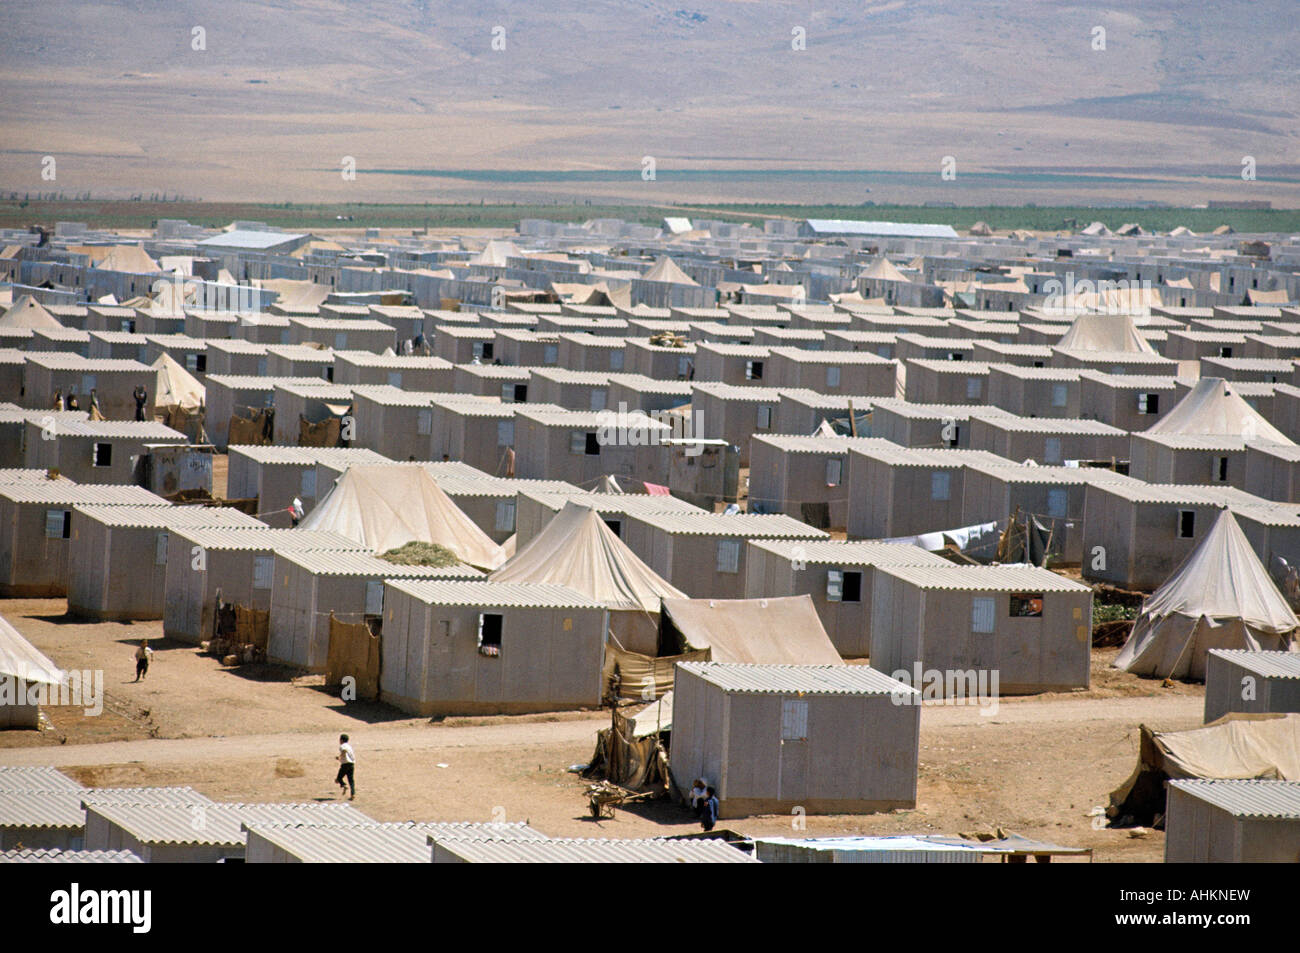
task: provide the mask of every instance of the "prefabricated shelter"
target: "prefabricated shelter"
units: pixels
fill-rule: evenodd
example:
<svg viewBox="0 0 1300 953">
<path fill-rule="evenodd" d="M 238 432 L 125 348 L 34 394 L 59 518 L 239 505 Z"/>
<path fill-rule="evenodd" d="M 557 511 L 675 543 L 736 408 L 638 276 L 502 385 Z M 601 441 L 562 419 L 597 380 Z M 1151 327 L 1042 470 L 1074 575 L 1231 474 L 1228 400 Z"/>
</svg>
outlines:
<svg viewBox="0 0 1300 953">
<path fill-rule="evenodd" d="M 361 385 L 385 385 L 407 391 L 452 392 L 455 374 L 454 365 L 436 356 L 377 354 L 350 352 L 338 354 L 335 361 L 335 383 L 346 386 Z"/>
<path fill-rule="evenodd" d="M 17 405 L 22 401 L 26 360 L 26 353 L 15 348 L 0 348 L 0 400 Z"/>
<path fill-rule="evenodd" d="M 495 839 L 476 837 L 431 837 L 432 859 L 433 864 L 454 863 L 532 864 L 667 864 L 758 863 L 751 855 L 721 840 L 690 840 L 663 838 L 631 839 L 597 838 L 549 838 L 542 840 Z"/>
<path fill-rule="evenodd" d="M 746 543 L 747 557 L 745 597 L 750 600 L 775 597 L 807 595 L 811 598 L 825 630 L 838 653 L 845 658 L 860 658 L 868 655 L 870 648 L 871 601 L 874 567 L 884 565 L 949 566 L 948 561 L 915 545 L 859 541 L 817 541 L 751 540 Z"/>
<path fill-rule="evenodd" d="M 309 551 L 370 552 L 365 546 L 337 533 L 299 529 L 199 528 L 177 527 L 169 530 L 163 621 L 164 636 L 197 645 L 213 634 L 217 600 L 263 612 L 269 611 L 274 575 L 274 555 L 283 551 Z"/>
<path fill-rule="evenodd" d="M 318 378 L 275 378 L 263 376 L 209 374 L 205 381 L 205 426 L 210 442 L 223 453 L 232 442 L 232 418 L 237 416 L 243 420 L 248 420 L 265 411 L 274 412 L 275 388 L 282 384 L 315 384 Z M 248 432 L 236 429 L 233 435 L 233 444 L 252 444 Z M 273 438 L 273 433 L 262 439 L 261 443 L 270 443 Z"/>
<path fill-rule="evenodd" d="M 277 383 L 274 392 L 274 442 L 286 446 L 304 445 L 308 439 L 328 441 L 311 445 L 330 446 L 339 445 L 343 428 L 343 418 L 349 414 L 354 398 L 353 387 L 320 382 L 312 385 Z M 313 425 L 336 422 L 338 429 L 324 428 L 318 437 L 308 437 Z"/>
<path fill-rule="evenodd" d="M 749 387 L 710 383 L 696 383 L 691 409 L 704 430 L 692 436 L 725 440 L 740 449 L 740 467 L 748 467 L 750 462 L 750 439 L 756 434 L 774 432 L 776 407 L 786 393 L 807 394 L 812 392 L 798 389 L 782 389 L 771 387 Z"/>
<path fill-rule="evenodd" d="M 505 327 L 497 326 L 495 341 L 495 359 L 508 366 L 540 367 L 555 366 L 558 362 L 559 335 L 540 333 L 525 327 Z"/>
<path fill-rule="evenodd" d="M 590 598 L 564 586 L 530 583 L 398 581 L 385 584 L 380 688 L 382 700 L 414 715 L 503 713 L 562 710 L 600 705 L 608 610 Z"/>
<path fill-rule="evenodd" d="M 532 371 L 536 368 L 472 363 L 454 365 L 453 386 L 450 390 L 459 395 L 486 397 L 499 400 L 504 403 L 525 403 L 529 401 L 529 383 Z"/>
<path fill-rule="evenodd" d="M 774 433 L 808 435 L 820 431 L 825 422 L 839 435 L 864 437 L 877 436 L 873 427 L 873 409 L 879 398 L 869 398 L 864 396 L 824 395 L 800 391 L 783 391 L 779 400 L 773 427 Z"/>
<path fill-rule="evenodd" d="M 170 507 L 166 500 L 137 486 L 91 486 L 60 480 L 0 485 L 0 595 L 7 597 L 57 598 L 67 595 L 68 561 L 72 537 L 77 525 L 74 509 L 81 505 Z"/>
<path fill-rule="evenodd" d="M 523 822 L 397 822 L 348 825 L 344 826 L 303 823 L 261 824 L 254 822 L 243 825 L 248 834 L 245 863 L 410 863 L 427 864 L 431 862 L 430 838 L 475 837 L 497 840 L 546 840 L 545 836 Z"/>
<path fill-rule="evenodd" d="M 146 620 L 163 618 L 169 533 L 173 528 L 265 528 L 263 522 L 233 508 L 197 506 L 148 507 L 83 505 L 74 507 L 75 522 L 68 554 L 68 614 L 99 620 Z"/>
<path fill-rule="evenodd" d="M 1169 783 L 1165 821 L 1165 863 L 1300 863 L 1300 781 L 1243 779 L 1239 780 L 1174 780 Z"/>
<path fill-rule="evenodd" d="M 643 479 L 661 485 L 667 484 L 668 457 L 661 440 L 673 436 L 671 426 L 641 413 L 557 411 L 528 407 L 517 412 L 514 422 L 516 475 L 526 478 L 563 480 L 581 486 L 591 486 L 603 476 Z"/>
<path fill-rule="evenodd" d="M 51 352 L 28 354 L 25 367 L 22 406 L 35 409 L 48 409 L 53 405 L 55 394 L 60 392 L 65 400 L 75 394 L 88 411 L 92 389 L 104 418 L 128 422 L 134 419 L 136 403 L 132 395 L 137 387 L 144 387 L 152 393 L 156 385 L 156 370 L 145 364 L 132 360 L 91 360 L 77 355 Z"/>
<path fill-rule="evenodd" d="M 894 397 L 897 388 L 898 362 L 863 351 L 810 350 L 790 347 L 772 347 L 769 365 L 769 386 L 806 389 L 825 394 L 861 394 L 885 397 Z"/>
<path fill-rule="evenodd" d="M 464 563 L 485 570 L 496 569 L 506 560 L 503 551 L 459 509 L 423 466 L 389 465 L 357 465 L 349 467 L 301 524 L 300 529 L 333 531 L 355 541 L 373 553 L 383 553 L 413 541 L 439 544 L 449 550 Z"/>
<path fill-rule="evenodd" d="M 782 514 L 700 514 L 630 514 L 621 536 L 631 549 L 661 577 L 677 588 L 698 598 L 737 599 L 744 597 L 747 554 L 745 543 L 752 539 L 818 540 L 830 538 L 829 534 Z"/>
<path fill-rule="evenodd" d="M 354 424 L 351 445 L 367 448 L 393 461 L 431 460 L 433 401 L 439 395 L 428 391 L 407 391 L 388 386 L 372 386 L 354 394 L 353 412 Z"/>
<path fill-rule="evenodd" d="M 1244 490 L 1266 499 L 1287 502 L 1300 502 L 1300 446 L 1260 441 L 1250 441 L 1245 444 Z"/>
<path fill-rule="evenodd" d="M 873 576 L 870 666 L 886 674 L 943 672 L 940 682 L 944 696 L 971 695 L 1024 694 L 1089 688 L 1090 676 L 1092 590 L 1087 586 L 1041 568 L 1016 566 L 877 566 Z"/>
<path fill-rule="evenodd" d="M 1180 370 L 1179 362 L 1162 357 L 1155 353 L 1086 350 L 1054 346 L 1050 366 L 1078 370 L 1090 369 L 1118 375 L 1175 376 Z"/>
<path fill-rule="evenodd" d="M 702 383 L 717 383 L 734 386 L 768 386 L 767 366 L 771 357 L 771 348 L 749 344 L 714 343 L 700 341 L 696 346 L 694 379 Z"/>
<path fill-rule="evenodd" d="M 908 359 L 904 363 L 905 384 L 904 391 L 907 400 L 914 403 L 949 404 L 987 404 L 990 367 L 987 363 L 965 360 Z"/>
<path fill-rule="evenodd" d="M 141 458 L 148 455 L 150 445 L 168 444 L 184 446 L 188 441 L 185 435 L 163 424 L 152 421 L 84 421 L 59 419 L 51 427 L 42 415 L 33 415 L 26 424 L 25 467 L 53 470 L 79 483 L 93 484 L 136 485 L 142 482 Z"/>
<path fill-rule="evenodd" d="M 1241 649 L 1210 649 L 1207 655 L 1204 721 L 1208 724 L 1231 712 L 1242 713 L 1300 713 L 1300 652 Z"/>
<path fill-rule="evenodd" d="M 327 463 L 342 471 L 351 466 L 374 466 L 391 464 L 389 459 L 367 448 L 269 446 L 249 446 L 230 446 L 228 457 L 227 496 L 231 499 L 257 499 L 260 518 L 268 525 L 285 528 L 293 524 L 288 510 L 296 498 L 302 501 L 304 511 L 309 514 L 330 489 L 330 484 L 318 485 L 318 464 Z"/>
<path fill-rule="evenodd" d="M 512 475 L 517 427 L 517 415 L 525 406 L 531 411 L 542 410 L 563 411 L 558 406 L 516 404 L 462 394 L 434 398 L 428 424 L 432 449 L 428 459 L 460 461 L 484 472 L 499 475 Z M 425 420 L 422 416 L 417 432 L 424 429 Z"/>
<path fill-rule="evenodd" d="M 1236 648 L 1271 651 L 1290 650 L 1295 645 L 1300 622 L 1271 579 L 1229 510 L 1222 510 L 1212 528 L 1170 578 L 1144 602 L 1129 638 L 1112 664 L 1121 669 L 1140 676 L 1205 680 L 1207 652 L 1212 648 Z"/>
<path fill-rule="evenodd" d="M 377 354 L 394 349 L 398 344 L 395 328 L 376 319 L 332 319 L 320 317 L 290 317 L 289 322 L 291 343 L 299 345 L 315 344 L 341 351 L 349 349 Z"/>
<path fill-rule="evenodd" d="M 1006 415 L 986 416 L 977 412 L 970 419 L 970 445 L 973 450 L 984 450 L 1011 461 L 1021 462 L 1030 460 L 1050 466 L 1062 465 L 1067 461 L 1122 461 L 1128 452 L 1129 436 L 1127 432 L 1097 421 Z"/>
<path fill-rule="evenodd" d="M 266 377 L 268 370 L 267 345 L 239 338 L 213 339 L 208 341 L 205 381 L 212 375 Z"/>
<path fill-rule="evenodd" d="M 609 408 L 617 409 L 622 406 L 631 411 L 637 410 L 648 413 L 667 411 L 689 404 L 693 397 L 693 385 L 689 381 L 657 380 L 638 374 L 607 375 L 609 382 L 607 404 Z"/>
<path fill-rule="evenodd" d="M 471 327 L 438 324 L 431 334 L 425 334 L 432 344 L 432 349 L 437 356 L 453 364 L 469 364 L 476 361 L 489 362 L 495 357 L 494 350 L 496 329 L 470 326 Z"/>
<path fill-rule="evenodd" d="M 0 616 L 0 730 L 17 729 L 38 729 L 40 725 L 40 693 L 63 686 L 65 679 L 64 672 L 19 633 L 4 617 Z"/>
<path fill-rule="evenodd" d="M 1077 418 L 1081 416 L 1081 387 L 1079 371 L 1044 367 L 1029 367 L 991 363 L 988 381 L 987 403 L 1016 415 L 1046 418 Z"/>
<path fill-rule="evenodd" d="M 322 349 L 305 345 L 282 344 L 284 345 L 267 345 L 267 373 L 274 377 L 308 377 L 328 382 L 332 381 L 335 353 L 332 349 Z"/>
<path fill-rule="evenodd" d="M 581 372 L 622 373 L 626 367 L 626 349 L 628 340 L 625 327 L 618 335 L 598 334 L 584 332 L 572 333 L 559 333 L 558 338 L 558 366 Z M 555 319 L 543 319 L 539 324 L 547 323 Z"/>
<path fill-rule="evenodd" d="M 383 618 L 384 581 L 397 579 L 482 580 L 484 574 L 462 563 L 444 567 L 395 564 L 366 553 L 315 551 L 287 551 L 275 553 L 270 608 L 267 656 L 270 660 L 323 673 L 329 659 L 331 619 L 349 623 L 379 621 Z"/>
<path fill-rule="evenodd" d="M 976 464 L 996 465 L 1009 463 L 1007 459 L 980 450 L 885 448 L 872 448 L 849 451 L 857 455 L 850 468 L 848 535 L 853 538 L 888 539 L 938 532 L 963 526 L 963 483 L 966 467 Z"/>
<path fill-rule="evenodd" d="M 964 404 L 921 404 L 899 399 L 876 399 L 872 404 L 869 435 L 885 439 L 901 446 L 920 449 L 954 448 L 970 449 L 970 417 L 976 413 L 986 417 L 1008 414 L 998 407 Z"/>
<path fill-rule="evenodd" d="M 489 576 L 492 582 L 557 584 L 572 589 L 609 610 L 609 633 L 622 649 L 644 655 L 657 654 L 660 603 L 663 598 L 686 598 L 684 593 L 659 576 L 614 534 L 595 509 L 570 501 L 540 532 L 517 550 L 516 555 Z"/>
<path fill-rule="evenodd" d="M 1230 382 L 1249 382 L 1286 383 L 1290 381 L 1295 367 L 1294 361 L 1290 359 L 1278 359 L 1237 357 L 1225 358 L 1207 357 L 1201 359 L 1201 371 L 1204 376 L 1221 378 Z"/>
<path fill-rule="evenodd" d="M 129 849 L 147 863 L 195 863 L 244 862 L 247 837 L 245 827 L 260 824 L 312 823 L 337 826 L 375 823 L 372 819 L 347 804 L 296 803 L 248 804 L 220 802 L 201 805 L 202 824 L 195 824 L 195 805 L 94 803 L 87 805 L 85 847 L 96 850 Z"/>
<path fill-rule="evenodd" d="M 919 334 L 903 333 L 898 335 L 895 347 L 895 358 L 906 363 L 915 361 L 944 363 L 955 362 L 978 363 L 973 361 L 974 342 L 972 339 L 941 335 L 932 336 Z M 947 331 L 951 326 L 944 326 Z"/>
<path fill-rule="evenodd" d="M 670 766 L 675 785 L 684 797 L 696 778 L 705 778 L 717 791 L 720 817 L 789 813 L 865 813 L 915 807 L 919 750 L 920 692 L 866 666 L 758 665 L 717 662 L 682 662 L 676 668 Z"/>
<path fill-rule="evenodd" d="M 701 514 L 707 511 L 675 496 L 638 494 L 613 494 L 583 491 L 554 493 L 521 488 L 517 494 L 515 520 L 517 547 L 521 549 L 543 530 L 556 515 L 571 501 L 596 511 L 616 536 L 626 541 L 624 529 L 630 517 L 645 514 Z"/>
<path fill-rule="evenodd" d="M 147 336 L 123 331 L 91 331 L 89 346 L 86 356 L 92 359 L 129 359 L 147 363 Z"/>
<path fill-rule="evenodd" d="M 1147 430 L 1169 412 L 1177 401 L 1176 378 L 1132 375 L 1116 375 L 1090 370 L 1078 371 L 1080 399 L 1078 416 L 1099 421 L 1133 433 Z"/>
<path fill-rule="evenodd" d="M 613 376 L 608 372 L 575 371 L 562 367 L 549 368 L 531 368 L 528 380 L 528 395 L 533 401 L 556 404 L 568 410 L 581 411 L 601 411 L 614 406 L 609 403 L 609 391 Z"/>
<path fill-rule="evenodd" d="M 155 366 L 158 359 L 164 355 L 170 357 L 190 373 L 202 376 L 206 374 L 206 362 L 207 342 L 203 339 L 191 337 L 185 334 L 147 334 L 146 338 L 147 342 L 146 358 L 150 366 Z"/>
<path fill-rule="evenodd" d="M 992 366 L 1016 366 L 1024 368 L 1046 368 L 1051 356 L 1051 348 L 1045 345 L 1018 343 L 1002 343 L 997 341 L 982 339 L 975 339 L 972 360 L 988 363 Z"/>
<path fill-rule="evenodd" d="M 162 788 L 108 788 L 42 789 L 34 787 L 0 792 L 0 849 L 14 849 L 20 845 L 27 848 L 65 850 L 81 850 L 86 845 L 87 805 L 131 804 L 145 806 L 182 805 L 193 814 L 194 809 L 212 805 L 212 801 L 190 787 Z"/>
<path fill-rule="evenodd" d="M 966 469 L 963 482 L 963 520 L 966 525 L 981 524 L 991 521 L 1003 521 L 1019 513 L 1033 518 L 1050 529 L 1049 553 L 1062 564 L 1079 565 L 1084 557 L 1083 538 L 1086 488 L 1093 483 L 1134 485 L 1140 482 L 1113 470 L 1099 467 L 1026 466 L 1008 463 L 1002 465 L 974 464 Z"/>
<path fill-rule="evenodd" d="M 35 421 L 40 424 L 43 432 L 52 435 L 57 434 L 60 421 L 81 422 L 88 420 L 87 413 L 80 411 L 28 410 L 10 407 L 0 407 L 0 464 L 7 468 L 22 468 L 26 457 L 27 427 L 29 421 Z"/>
<path fill-rule="evenodd" d="M 850 468 L 855 457 L 850 450 L 871 448 L 886 449 L 897 446 L 886 440 L 869 437 L 755 435 L 751 442 L 749 485 L 749 513 L 784 513 L 819 529 L 843 529 L 847 524 L 849 505 Z"/>
<path fill-rule="evenodd" d="M 629 339 L 625 351 L 625 370 L 630 373 L 637 373 L 655 380 L 668 381 L 687 381 L 696 377 L 697 344 L 683 342 L 680 346 L 657 343 L 653 340 Z"/>
</svg>

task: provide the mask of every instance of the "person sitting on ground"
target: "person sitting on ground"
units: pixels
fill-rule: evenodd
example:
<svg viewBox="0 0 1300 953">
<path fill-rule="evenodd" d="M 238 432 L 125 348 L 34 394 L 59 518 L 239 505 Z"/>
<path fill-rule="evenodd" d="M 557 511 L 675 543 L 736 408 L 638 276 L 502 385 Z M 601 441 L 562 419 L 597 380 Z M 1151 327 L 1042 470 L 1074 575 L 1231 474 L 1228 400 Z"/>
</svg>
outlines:
<svg viewBox="0 0 1300 953">
<path fill-rule="evenodd" d="M 692 811 L 698 818 L 701 814 L 702 806 L 704 801 L 707 797 L 707 787 L 703 779 L 697 779 L 693 782 L 693 786 L 689 794 L 688 801 Z"/>
</svg>

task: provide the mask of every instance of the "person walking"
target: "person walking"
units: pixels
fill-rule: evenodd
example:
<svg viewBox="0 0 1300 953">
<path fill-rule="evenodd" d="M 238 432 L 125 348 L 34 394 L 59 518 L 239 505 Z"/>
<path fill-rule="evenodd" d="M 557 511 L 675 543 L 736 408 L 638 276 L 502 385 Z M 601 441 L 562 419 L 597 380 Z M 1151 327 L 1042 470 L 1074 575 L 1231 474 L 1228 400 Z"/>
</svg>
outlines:
<svg viewBox="0 0 1300 953">
<path fill-rule="evenodd" d="M 135 681 L 138 682 L 146 678 L 153 652 L 149 646 L 148 639 L 143 639 L 140 645 L 135 652 L 136 668 L 136 676 Z"/>
<path fill-rule="evenodd" d="M 704 832 L 712 831 L 717 821 L 720 806 L 714 788 L 710 786 L 706 790 L 707 795 L 701 813 L 701 822 Z"/>
<path fill-rule="evenodd" d="M 355 799 L 355 753 L 351 745 L 347 734 L 341 734 L 340 739 L 338 756 L 339 768 L 336 778 L 336 783 L 345 794 L 351 786 L 350 800 Z"/>
</svg>

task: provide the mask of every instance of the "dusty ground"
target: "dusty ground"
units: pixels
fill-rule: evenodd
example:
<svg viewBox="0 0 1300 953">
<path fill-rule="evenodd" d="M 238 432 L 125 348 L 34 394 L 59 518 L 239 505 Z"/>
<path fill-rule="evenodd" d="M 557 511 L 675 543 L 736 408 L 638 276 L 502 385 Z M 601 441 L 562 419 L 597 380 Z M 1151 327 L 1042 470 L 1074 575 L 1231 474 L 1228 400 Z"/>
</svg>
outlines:
<svg viewBox="0 0 1300 953">
<path fill-rule="evenodd" d="M 619 813 L 614 821 L 593 822 L 586 814 L 583 781 L 565 769 L 590 758 L 596 730 L 608 721 L 602 711 L 485 718 L 413 719 L 383 705 L 345 704 L 323 691 L 319 678 L 292 679 L 286 670 L 267 667 L 227 670 L 192 647 L 161 640 L 161 623 L 81 624 L 63 619 L 63 600 L 0 600 L 0 613 L 63 667 L 105 670 L 106 714 L 91 719 L 70 708 L 51 709 L 52 731 L 0 734 L 0 764 L 54 764 L 88 785 L 190 784 L 217 800 L 331 800 L 336 735 L 348 731 L 358 752 L 359 809 L 381 820 L 524 819 L 553 836 L 642 836 L 690 831 L 694 827 L 680 810 L 666 803 Z M 1136 763 L 1137 727 L 1144 722 L 1166 729 L 1195 727 L 1201 720 L 1203 693 L 1201 686 L 1163 686 L 1108 669 L 1113 650 L 1094 650 L 1092 690 L 1001 701 L 996 714 L 959 706 L 923 709 L 917 809 L 885 815 L 808 817 L 806 834 L 1011 831 L 1068 845 L 1092 847 L 1097 861 L 1160 861 L 1164 835 L 1155 831 L 1137 839 L 1124 830 L 1093 830 L 1089 810 L 1107 804 L 1107 794 L 1127 777 Z M 791 818 L 771 816 L 725 822 L 751 834 L 791 834 Z M 132 652 L 142 636 L 158 649 L 148 681 L 134 684 Z"/>
</svg>

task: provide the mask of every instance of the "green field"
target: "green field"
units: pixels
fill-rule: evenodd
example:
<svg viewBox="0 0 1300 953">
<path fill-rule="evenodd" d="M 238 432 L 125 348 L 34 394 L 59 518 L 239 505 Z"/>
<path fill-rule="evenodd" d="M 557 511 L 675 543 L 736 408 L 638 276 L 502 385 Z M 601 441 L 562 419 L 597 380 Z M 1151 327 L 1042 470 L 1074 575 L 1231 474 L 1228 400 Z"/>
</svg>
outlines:
<svg viewBox="0 0 1300 953">
<path fill-rule="evenodd" d="M 262 221 L 277 227 L 304 229 L 380 227 L 397 228 L 509 228 L 525 217 L 577 222 L 593 218 L 615 218 L 658 225 L 666 214 L 756 223 L 766 217 L 855 219 L 948 224 L 961 231 L 982 220 L 998 231 L 1014 229 L 1057 231 L 1100 221 L 1112 228 L 1134 221 L 1149 231 L 1167 231 L 1181 224 L 1201 234 L 1226 223 L 1239 232 L 1300 232 L 1300 210 L 1219 210 L 1180 208 L 1116 208 L 1008 206 L 950 207 L 871 205 L 720 204 L 708 207 L 586 204 L 271 204 L 170 201 L 0 200 L 0 227 L 52 226 L 56 221 L 77 221 L 104 228 L 149 228 L 160 218 L 177 218 L 208 227 L 224 226 L 237 219 Z"/>
</svg>

